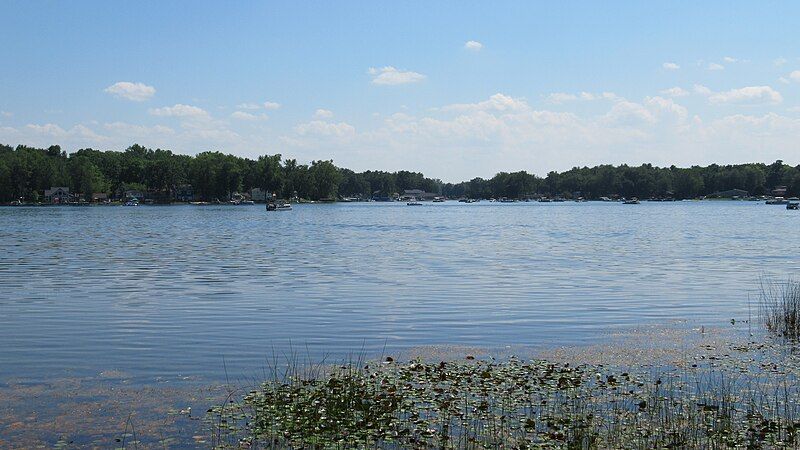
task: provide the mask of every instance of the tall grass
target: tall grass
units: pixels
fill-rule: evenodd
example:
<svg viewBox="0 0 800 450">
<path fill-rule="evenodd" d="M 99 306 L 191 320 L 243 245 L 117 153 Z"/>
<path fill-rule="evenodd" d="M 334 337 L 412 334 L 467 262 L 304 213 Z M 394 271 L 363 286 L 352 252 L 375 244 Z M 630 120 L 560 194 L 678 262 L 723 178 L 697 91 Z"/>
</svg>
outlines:
<svg viewBox="0 0 800 450">
<path fill-rule="evenodd" d="M 760 315 L 764 325 L 770 333 L 789 340 L 796 341 L 800 336 L 800 282 L 789 280 L 782 282 L 773 281 L 762 277 L 760 284 L 759 303 Z"/>
</svg>

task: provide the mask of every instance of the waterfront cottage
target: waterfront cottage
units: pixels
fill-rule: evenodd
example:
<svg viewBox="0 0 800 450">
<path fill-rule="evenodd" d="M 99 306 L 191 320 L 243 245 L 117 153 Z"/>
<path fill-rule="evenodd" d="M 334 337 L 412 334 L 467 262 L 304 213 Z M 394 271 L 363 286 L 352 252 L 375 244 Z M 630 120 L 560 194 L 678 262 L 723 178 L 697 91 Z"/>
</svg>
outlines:
<svg viewBox="0 0 800 450">
<path fill-rule="evenodd" d="M 771 192 L 773 196 L 777 196 L 782 197 L 786 196 L 787 192 L 787 187 L 785 186 L 776 186 Z"/>
<path fill-rule="evenodd" d="M 175 192 L 175 200 L 182 202 L 190 202 L 194 200 L 194 196 L 193 187 L 191 184 L 184 184 L 176 187 Z"/>
<path fill-rule="evenodd" d="M 50 189 L 46 189 L 44 193 L 45 200 L 50 203 L 57 204 L 64 204 L 70 202 L 70 191 L 68 187 L 51 187 Z"/>
<path fill-rule="evenodd" d="M 413 200 L 432 200 L 440 195 L 439 194 L 426 192 L 422 190 L 418 189 L 406 189 L 400 199 L 404 201 Z"/>
<path fill-rule="evenodd" d="M 731 189 L 729 190 L 716 192 L 709 195 L 709 197 L 722 198 L 741 198 L 746 197 L 749 195 L 748 191 L 740 189 Z"/>
<path fill-rule="evenodd" d="M 144 199 L 145 197 L 144 193 L 142 191 L 133 189 L 128 189 L 130 190 L 126 190 L 125 189 L 123 198 L 126 199 Z"/>
<path fill-rule="evenodd" d="M 252 188 L 250 193 L 251 197 L 252 200 L 256 202 L 266 202 L 267 196 L 268 195 L 266 191 L 265 191 L 260 188 Z M 271 195 L 269 195 L 270 197 L 271 199 Z"/>
</svg>

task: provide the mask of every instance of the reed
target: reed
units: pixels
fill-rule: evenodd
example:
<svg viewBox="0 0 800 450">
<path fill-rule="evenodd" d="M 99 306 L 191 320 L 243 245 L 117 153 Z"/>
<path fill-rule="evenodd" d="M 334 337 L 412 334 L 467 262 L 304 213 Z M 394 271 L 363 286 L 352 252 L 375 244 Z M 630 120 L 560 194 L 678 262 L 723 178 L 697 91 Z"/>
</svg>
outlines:
<svg viewBox="0 0 800 450">
<path fill-rule="evenodd" d="M 788 280 L 784 282 L 779 282 L 763 278 L 760 283 L 759 306 L 761 319 L 766 329 L 771 333 L 785 339 L 795 341 L 800 337 L 800 283 L 793 280 Z"/>
</svg>

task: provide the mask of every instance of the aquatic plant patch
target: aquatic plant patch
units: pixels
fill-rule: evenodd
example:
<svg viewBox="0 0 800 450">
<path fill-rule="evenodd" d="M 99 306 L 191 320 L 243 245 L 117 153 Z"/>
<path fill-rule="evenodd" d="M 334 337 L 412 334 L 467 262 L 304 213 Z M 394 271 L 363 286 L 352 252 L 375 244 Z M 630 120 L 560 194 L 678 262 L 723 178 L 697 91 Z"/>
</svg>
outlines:
<svg viewBox="0 0 800 450">
<path fill-rule="evenodd" d="M 310 377 L 292 375 L 267 382 L 236 399 L 210 410 L 208 421 L 214 428 L 214 442 L 218 447 L 365 448 L 613 448 L 638 449 L 665 448 L 792 448 L 800 445 L 800 419 L 796 378 L 794 357 L 765 344 L 730 347 L 726 353 L 694 356 L 683 365 L 657 367 L 643 366 L 626 369 L 596 365 L 573 365 L 542 360 L 524 361 L 513 358 L 504 361 L 472 360 L 431 363 L 422 361 L 334 367 Z M 774 363 L 780 357 L 787 366 Z"/>
</svg>

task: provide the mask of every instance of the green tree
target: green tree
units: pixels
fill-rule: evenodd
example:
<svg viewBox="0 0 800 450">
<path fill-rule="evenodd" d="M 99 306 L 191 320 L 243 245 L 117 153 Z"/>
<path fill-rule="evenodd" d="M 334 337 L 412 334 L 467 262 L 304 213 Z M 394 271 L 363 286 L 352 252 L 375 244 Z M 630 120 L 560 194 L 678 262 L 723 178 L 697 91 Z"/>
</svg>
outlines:
<svg viewBox="0 0 800 450">
<path fill-rule="evenodd" d="M 338 186 L 341 179 L 341 175 L 337 167 L 330 161 L 321 160 L 312 162 L 309 168 L 310 194 L 312 199 L 318 200 L 323 199 L 333 199 L 337 198 L 338 190 Z"/>
</svg>

